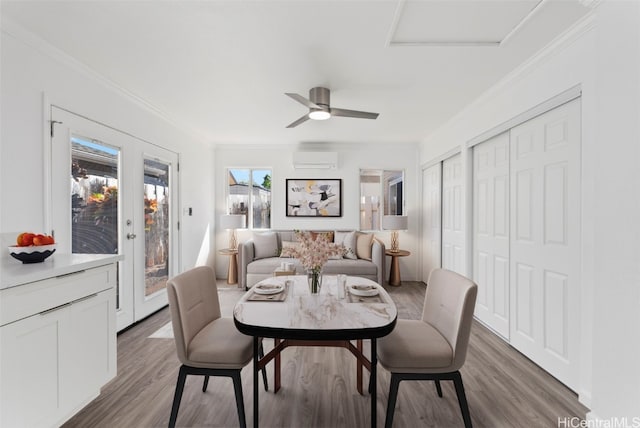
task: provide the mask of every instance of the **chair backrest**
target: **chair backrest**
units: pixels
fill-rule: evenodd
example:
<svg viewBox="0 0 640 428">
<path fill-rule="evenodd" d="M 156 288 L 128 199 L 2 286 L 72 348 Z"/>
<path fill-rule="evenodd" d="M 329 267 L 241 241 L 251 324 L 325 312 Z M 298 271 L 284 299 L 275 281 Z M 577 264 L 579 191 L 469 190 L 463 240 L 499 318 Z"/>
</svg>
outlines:
<svg viewBox="0 0 640 428">
<path fill-rule="evenodd" d="M 167 284 L 167 289 L 174 335 L 179 360 L 184 364 L 188 364 L 187 349 L 194 336 L 212 321 L 221 317 L 220 307 L 215 276 L 212 268 L 205 266 L 200 266 L 187 271 L 169 280 Z"/>
<path fill-rule="evenodd" d="M 446 338 L 453 350 L 453 366 L 452 371 L 459 369 L 464 363 L 468 346 L 477 292 L 477 285 L 471 280 L 452 271 L 444 269 L 434 269 L 430 275 L 425 297 L 422 319 L 434 327 Z"/>
</svg>

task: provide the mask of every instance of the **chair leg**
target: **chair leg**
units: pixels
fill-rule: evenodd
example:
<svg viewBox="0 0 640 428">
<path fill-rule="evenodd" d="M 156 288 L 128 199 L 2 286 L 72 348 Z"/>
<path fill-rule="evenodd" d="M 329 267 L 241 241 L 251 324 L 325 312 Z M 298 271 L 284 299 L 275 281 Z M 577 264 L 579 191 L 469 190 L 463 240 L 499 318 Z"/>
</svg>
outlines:
<svg viewBox="0 0 640 428">
<path fill-rule="evenodd" d="M 239 423 L 241 428 L 246 428 L 246 422 L 244 404 L 242 386 L 240 370 L 236 370 L 231 376 L 233 380 L 237 409 L 239 419 Z"/>
<path fill-rule="evenodd" d="M 266 370 L 266 366 L 261 370 L 262 374 L 264 386 L 265 391 L 268 391 L 268 383 Z M 261 341 L 259 345 L 258 355 L 261 360 L 264 356 L 264 351 L 262 341 Z"/>
<path fill-rule="evenodd" d="M 391 378 L 389 394 L 387 407 L 385 421 L 385 428 L 390 428 L 392 427 L 395 408 L 399 386 L 401 379 L 395 374 L 391 372 Z"/>
<path fill-rule="evenodd" d="M 443 397 L 443 395 L 440 382 L 439 380 L 435 380 L 435 384 L 438 396 L 441 398 Z"/>
<path fill-rule="evenodd" d="M 174 428 L 176 424 L 177 416 L 185 383 L 187 372 L 185 367 L 181 366 L 180 368 L 174 396 L 169 424 L 169 428 Z"/>
<path fill-rule="evenodd" d="M 209 380 L 209 376 L 207 375 L 205 375 L 202 390 L 202 392 L 206 392 L 208 385 Z"/>
<path fill-rule="evenodd" d="M 456 371 L 453 375 L 453 379 L 459 403 L 465 427 L 466 428 L 472 428 L 472 424 L 470 414 L 462 380 L 460 372 Z"/>
</svg>

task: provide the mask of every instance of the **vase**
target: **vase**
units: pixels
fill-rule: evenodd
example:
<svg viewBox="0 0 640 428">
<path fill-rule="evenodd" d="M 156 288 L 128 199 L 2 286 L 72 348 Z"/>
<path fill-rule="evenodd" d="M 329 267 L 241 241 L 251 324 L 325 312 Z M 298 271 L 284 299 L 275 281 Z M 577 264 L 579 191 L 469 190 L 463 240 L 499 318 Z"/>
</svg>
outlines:
<svg viewBox="0 0 640 428">
<path fill-rule="evenodd" d="M 307 276 L 309 288 L 311 294 L 316 294 L 320 293 L 320 291 L 322 284 L 322 273 L 321 269 L 308 269 L 307 272 Z"/>
</svg>

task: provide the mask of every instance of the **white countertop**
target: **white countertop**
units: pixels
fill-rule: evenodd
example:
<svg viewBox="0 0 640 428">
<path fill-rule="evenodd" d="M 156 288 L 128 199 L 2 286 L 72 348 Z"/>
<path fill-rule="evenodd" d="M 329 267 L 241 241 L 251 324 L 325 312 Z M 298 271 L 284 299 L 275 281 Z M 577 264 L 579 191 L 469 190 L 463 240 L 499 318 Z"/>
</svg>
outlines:
<svg viewBox="0 0 640 428">
<path fill-rule="evenodd" d="M 41 263 L 25 264 L 7 255 L 7 257 L 1 257 L 0 264 L 0 290 L 9 288 L 45 279 L 105 265 L 124 259 L 122 255 L 104 254 L 66 254 L 57 252 Z"/>
</svg>

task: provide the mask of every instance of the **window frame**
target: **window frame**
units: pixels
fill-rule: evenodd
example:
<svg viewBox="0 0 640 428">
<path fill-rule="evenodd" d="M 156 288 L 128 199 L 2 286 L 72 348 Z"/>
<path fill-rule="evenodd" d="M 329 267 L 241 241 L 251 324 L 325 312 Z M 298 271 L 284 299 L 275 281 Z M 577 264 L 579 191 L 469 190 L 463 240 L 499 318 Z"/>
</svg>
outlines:
<svg viewBox="0 0 640 428">
<path fill-rule="evenodd" d="M 254 228 L 254 212 L 253 205 L 255 200 L 254 191 L 254 187 L 257 187 L 264 190 L 268 190 L 260 185 L 254 186 L 254 183 L 253 175 L 255 171 L 268 171 L 268 175 L 273 179 L 273 168 L 269 167 L 226 167 L 226 183 L 225 196 L 226 212 L 233 214 L 231 203 L 231 183 L 232 171 L 236 170 L 247 171 L 249 179 L 247 185 L 248 189 L 247 194 L 246 228 L 252 230 L 272 230 L 272 216 L 273 212 L 272 197 L 272 193 L 273 185 L 268 189 L 269 193 L 269 228 Z M 243 213 L 235 213 L 239 215 Z"/>
</svg>

